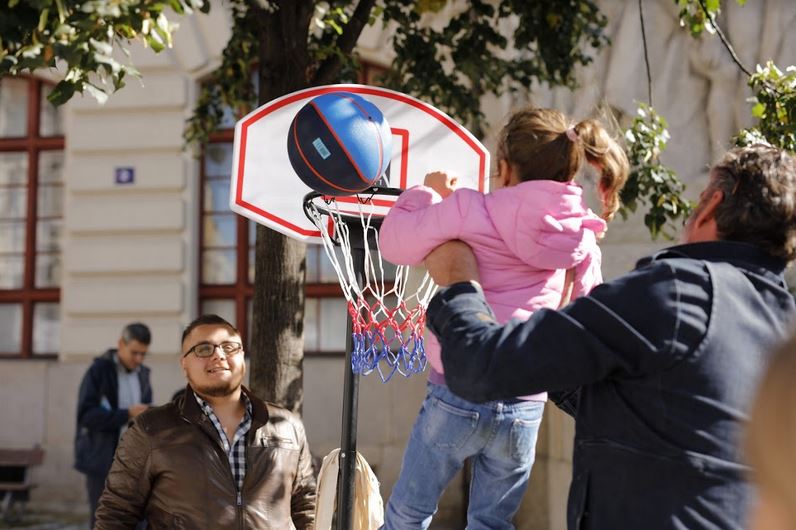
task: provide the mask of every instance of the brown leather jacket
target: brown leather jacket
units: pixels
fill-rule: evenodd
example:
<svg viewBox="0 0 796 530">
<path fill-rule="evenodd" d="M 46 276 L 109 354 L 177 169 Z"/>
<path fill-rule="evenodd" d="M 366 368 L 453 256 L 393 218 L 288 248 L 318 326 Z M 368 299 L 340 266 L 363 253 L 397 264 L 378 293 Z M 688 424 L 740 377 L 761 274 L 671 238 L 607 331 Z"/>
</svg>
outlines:
<svg viewBox="0 0 796 530">
<path fill-rule="evenodd" d="M 303 426 L 299 419 L 288 411 L 260 400 L 244 387 L 244 391 L 251 401 L 253 415 L 251 428 L 246 437 L 246 472 L 240 497 L 227 458 L 212 421 L 201 411 L 189 386 L 184 396 L 169 404 L 151 409 L 137 417 L 121 439 L 96 514 L 96 529 L 133 529 L 137 520 L 146 518 L 149 529 L 311 529 L 314 523 L 315 487 L 310 455 Z"/>
</svg>

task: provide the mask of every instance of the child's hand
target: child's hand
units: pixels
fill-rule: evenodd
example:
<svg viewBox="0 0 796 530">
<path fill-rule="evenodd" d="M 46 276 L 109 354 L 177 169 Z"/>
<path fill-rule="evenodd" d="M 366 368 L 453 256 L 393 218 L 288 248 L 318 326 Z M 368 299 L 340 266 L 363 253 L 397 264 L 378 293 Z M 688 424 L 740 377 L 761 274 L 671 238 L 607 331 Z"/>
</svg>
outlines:
<svg viewBox="0 0 796 530">
<path fill-rule="evenodd" d="M 424 181 L 424 185 L 431 188 L 445 198 L 458 188 L 458 176 L 450 174 L 444 171 L 434 171 L 425 175 Z"/>
</svg>

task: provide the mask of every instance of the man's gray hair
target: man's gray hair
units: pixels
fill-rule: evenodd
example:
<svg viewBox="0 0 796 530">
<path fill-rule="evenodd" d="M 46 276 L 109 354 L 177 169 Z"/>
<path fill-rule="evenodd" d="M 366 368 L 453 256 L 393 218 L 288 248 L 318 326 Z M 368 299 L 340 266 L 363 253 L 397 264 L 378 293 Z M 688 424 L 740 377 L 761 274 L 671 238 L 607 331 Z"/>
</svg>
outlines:
<svg viewBox="0 0 796 530">
<path fill-rule="evenodd" d="M 746 242 L 757 245 L 771 255 L 790 262 L 796 259 L 796 158 L 786 151 L 766 145 L 759 144 L 730 150 L 712 169 L 713 179 L 712 189 L 723 191 L 724 199 L 715 211 L 719 239 Z"/>
</svg>

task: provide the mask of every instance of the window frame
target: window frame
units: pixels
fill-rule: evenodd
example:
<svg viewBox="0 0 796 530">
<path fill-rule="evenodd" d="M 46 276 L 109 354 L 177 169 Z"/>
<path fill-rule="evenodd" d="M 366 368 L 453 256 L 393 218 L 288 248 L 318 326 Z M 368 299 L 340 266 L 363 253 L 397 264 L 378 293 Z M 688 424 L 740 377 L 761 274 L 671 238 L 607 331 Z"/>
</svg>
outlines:
<svg viewBox="0 0 796 530">
<path fill-rule="evenodd" d="M 34 306 L 38 303 L 60 303 L 60 287 L 37 288 L 35 284 L 36 277 L 36 256 L 49 252 L 37 253 L 36 244 L 38 214 L 39 168 L 39 154 L 44 151 L 65 151 L 65 135 L 40 136 L 42 88 L 53 84 L 35 77 L 21 76 L 15 79 L 27 80 L 27 135 L 20 137 L 0 137 L 0 153 L 23 152 L 27 154 L 28 162 L 26 190 L 25 236 L 23 286 L 15 289 L 0 289 L 0 304 L 20 304 L 22 308 L 20 347 L 20 352 L 0 352 L 0 359 L 57 359 L 58 352 L 33 353 Z"/>
</svg>

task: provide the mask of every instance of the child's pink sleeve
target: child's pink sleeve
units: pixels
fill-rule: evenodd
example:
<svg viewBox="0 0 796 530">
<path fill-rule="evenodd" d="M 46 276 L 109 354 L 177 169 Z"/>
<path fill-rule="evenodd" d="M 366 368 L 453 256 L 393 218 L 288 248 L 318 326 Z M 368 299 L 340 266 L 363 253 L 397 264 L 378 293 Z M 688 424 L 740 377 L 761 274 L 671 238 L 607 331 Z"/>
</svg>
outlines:
<svg viewBox="0 0 796 530">
<path fill-rule="evenodd" d="M 575 275 L 572 293 L 571 300 L 581 296 L 587 295 L 593 288 L 602 283 L 601 262 L 601 249 L 596 244 L 586 256 L 575 268 Z"/>
<path fill-rule="evenodd" d="M 474 191 L 465 189 L 458 190 L 444 199 L 433 189 L 423 186 L 416 186 L 402 193 L 384 220 L 379 232 L 379 241 L 381 253 L 386 260 L 399 265 L 419 265 L 434 248 L 447 241 L 460 237 L 462 222 L 468 212 Z"/>
</svg>

